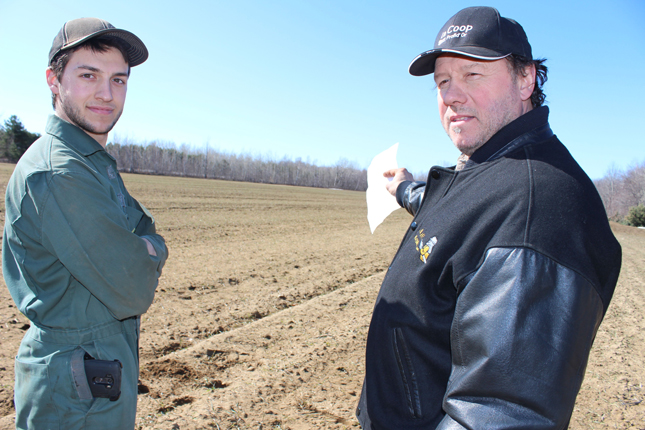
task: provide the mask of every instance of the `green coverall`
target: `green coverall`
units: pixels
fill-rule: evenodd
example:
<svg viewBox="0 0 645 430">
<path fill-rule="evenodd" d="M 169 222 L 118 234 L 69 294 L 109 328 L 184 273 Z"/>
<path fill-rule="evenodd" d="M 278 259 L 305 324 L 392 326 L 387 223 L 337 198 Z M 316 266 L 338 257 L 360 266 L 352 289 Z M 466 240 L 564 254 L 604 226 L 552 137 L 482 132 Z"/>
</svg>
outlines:
<svg viewBox="0 0 645 430">
<path fill-rule="evenodd" d="M 139 316 L 150 307 L 168 252 L 163 238 L 155 233 L 154 220 L 147 210 L 129 195 L 117 170 L 116 163 L 101 145 L 79 128 L 52 115 L 48 121 L 45 134 L 28 149 L 18 163 L 7 186 L 5 223 L 2 252 L 3 274 L 10 293 L 18 308 L 32 323 L 19 348 L 15 366 L 15 390 L 16 424 L 18 429 L 134 429 L 137 399 Z M 117 401 L 91 397 L 82 365 L 74 367 L 72 357 L 83 357 L 85 352 L 99 360 L 119 360 L 122 364 L 121 396 Z M 157 256 L 149 255 L 144 237 L 154 246 Z"/>
</svg>

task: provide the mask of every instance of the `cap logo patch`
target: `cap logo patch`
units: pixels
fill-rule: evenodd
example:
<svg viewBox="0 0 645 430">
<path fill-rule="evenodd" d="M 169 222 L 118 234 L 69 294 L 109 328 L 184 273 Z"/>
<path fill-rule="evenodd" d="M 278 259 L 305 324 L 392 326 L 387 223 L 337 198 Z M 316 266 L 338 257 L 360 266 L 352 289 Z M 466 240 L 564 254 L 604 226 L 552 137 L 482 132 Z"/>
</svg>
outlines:
<svg viewBox="0 0 645 430">
<path fill-rule="evenodd" d="M 447 30 L 442 33 L 440 39 L 436 45 L 442 45 L 445 41 L 453 38 L 466 37 L 469 31 L 473 29 L 473 25 L 450 25 Z"/>
</svg>

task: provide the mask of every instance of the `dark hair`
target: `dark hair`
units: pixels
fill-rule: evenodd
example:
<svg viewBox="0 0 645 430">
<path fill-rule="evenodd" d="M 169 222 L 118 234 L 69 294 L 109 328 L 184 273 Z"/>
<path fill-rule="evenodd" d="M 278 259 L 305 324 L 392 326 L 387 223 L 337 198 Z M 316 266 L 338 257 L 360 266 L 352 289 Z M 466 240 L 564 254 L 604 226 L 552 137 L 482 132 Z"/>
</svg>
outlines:
<svg viewBox="0 0 645 430">
<path fill-rule="evenodd" d="M 90 39 L 72 48 L 65 50 L 59 52 L 52 60 L 49 67 L 53 72 L 58 80 L 60 81 L 71 56 L 75 52 L 80 49 L 86 48 L 96 53 L 97 52 L 102 53 L 107 51 L 111 48 L 116 48 L 122 54 L 124 59 L 128 64 L 128 76 L 130 73 L 130 68 L 128 58 L 127 48 L 121 40 L 117 38 L 107 36 L 103 36 Z M 56 94 L 52 93 L 52 105 L 55 110 Z"/>
<path fill-rule="evenodd" d="M 515 76 L 525 76 L 525 68 L 532 65 L 536 68 L 536 79 L 534 88 L 530 98 L 533 108 L 536 108 L 544 104 L 546 97 L 542 88 L 547 79 L 547 67 L 543 64 L 547 59 L 540 59 L 530 60 L 524 57 L 516 55 L 510 55 L 507 59 L 509 62 L 511 70 L 515 73 Z"/>
</svg>

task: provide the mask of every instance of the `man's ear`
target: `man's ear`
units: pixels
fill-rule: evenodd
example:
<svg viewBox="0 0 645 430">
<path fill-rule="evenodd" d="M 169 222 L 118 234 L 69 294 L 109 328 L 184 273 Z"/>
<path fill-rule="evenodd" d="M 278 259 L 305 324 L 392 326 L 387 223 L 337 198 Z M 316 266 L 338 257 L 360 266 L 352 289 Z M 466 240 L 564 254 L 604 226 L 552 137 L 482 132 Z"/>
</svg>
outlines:
<svg viewBox="0 0 645 430">
<path fill-rule="evenodd" d="M 536 67 L 532 64 L 524 68 L 522 75 L 518 77 L 518 81 L 520 86 L 520 93 L 522 101 L 529 100 L 534 89 L 536 84 Z"/>
<path fill-rule="evenodd" d="M 54 72 L 51 68 L 47 68 L 46 73 L 46 77 L 47 83 L 52 93 L 57 95 L 60 94 L 60 83 Z"/>
</svg>

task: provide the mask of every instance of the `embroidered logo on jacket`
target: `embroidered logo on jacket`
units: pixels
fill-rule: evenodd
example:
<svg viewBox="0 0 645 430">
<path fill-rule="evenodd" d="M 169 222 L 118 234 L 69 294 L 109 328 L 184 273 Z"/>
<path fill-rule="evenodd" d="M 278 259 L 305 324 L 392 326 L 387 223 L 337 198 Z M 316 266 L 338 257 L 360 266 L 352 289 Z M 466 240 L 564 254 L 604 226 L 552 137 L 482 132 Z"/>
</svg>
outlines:
<svg viewBox="0 0 645 430">
<path fill-rule="evenodd" d="M 107 168 L 107 174 L 109 179 L 112 180 L 116 179 L 117 176 L 116 173 L 111 165 L 108 165 Z"/>
<path fill-rule="evenodd" d="M 421 229 L 418 234 L 414 238 L 416 246 L 416 250 L 420 253 L 420 260 L 426 263 L 430 253 L 431 253 L 433 248 L 437 242 L 437 238 L 433 237 L 426 241 L 425 240 L 425 236 L 424 229 Z"/>
</svg>

